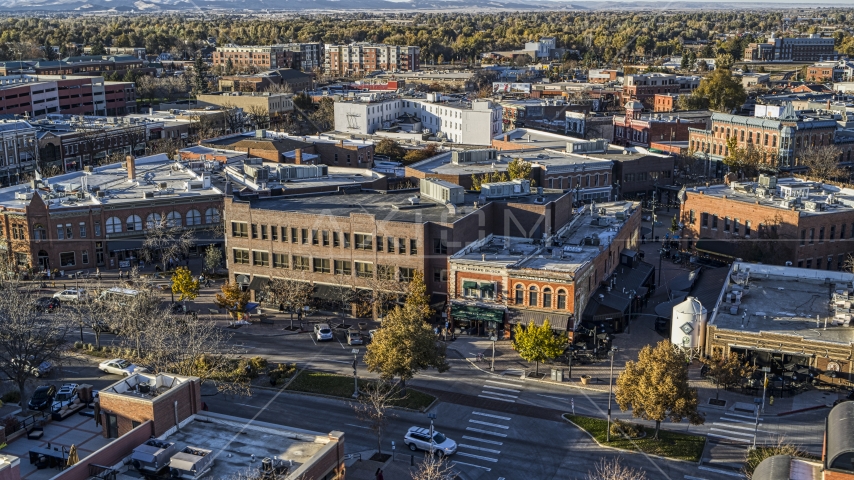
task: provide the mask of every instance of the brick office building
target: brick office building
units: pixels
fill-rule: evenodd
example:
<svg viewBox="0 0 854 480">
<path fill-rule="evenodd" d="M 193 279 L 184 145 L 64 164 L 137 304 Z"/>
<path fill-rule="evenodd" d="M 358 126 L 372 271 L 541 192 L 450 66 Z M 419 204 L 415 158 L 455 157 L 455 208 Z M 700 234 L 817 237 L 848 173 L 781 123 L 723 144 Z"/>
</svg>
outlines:
<svg viewBox="0 0 854 480">
<path fill-rule="evenodd" d="M 803 62 L 829 60 L 834 60 L 839 56 L 834 50 L 836 41 L 831 37 L 823 37 L 819 34 L 812 34 L 807 37 L 793 38 L 776 38 L 773 34 L 765 43 L 751 43 L 745 48 L 743 57 L 745 61 L 784 61 Z"/>
<path fill-rule="evenodd" d="M 728 186 L 699 187 L 684 192 L 680 214 L 681 223 L 685 226 L 681 233 L 684 248 L 723 258 L 736 258 L 780 265 L 788 262 L 797 267 L 822 270 L 842 270 L 847 259 L 854 251 L 854 190 L 790 178 L 780 179 L 762 176 L 759 183 L 737 182 Z"/>
<path fill-rule="evenodd" d="M 676 142 L 688 140 L 690 129 L 704 129 L 707 125 L 707 120 L 711 114 L 704 111 L 686 112 L 680 112 L 669 115 L 663 115 L 659 113 L 649 114 L 643 114 L 644 105 L 637 101 L 628 101 L 625 107 L 625 115 L 621 116 L 615 115 L 613 119 L 614 139 L 613 143 L 624 146 L 641 146 L 647 148 L 654 142 Z"/>
<path fill-rule="evenodd" d="M 572 215 L 571 195 L 556 194 L 481 201 L 474 207 L 479 195 L 467 195 L 462 205 L 449 205 L 440 199 L 433 199 L 422 193 L 420 202 L 410 202 L 414 192 L 345 193 L 349 188 L 342 188 L 338 195 L 322 194 L 291 197 L 272 195 L 271 191 L 237 195 L 225 201 L 227 259 L 230 272 L 235 279 L 246 281 L 246 287 L 257 295 L 271 277 L 292 278 L 314 283 L 316 305 L 331 307 L 342 304 L 341 288 L 355 289 L 361 297 L 384 278 L 405 281 L 417 270 L 423 273 L 437 314 L 442 311 L 447 292 L 447 257 L 477 239 L 496 233 L 528 238 L 542 238 L 543 234 L 566 224 Z"/>
<path fill-rule="evenodd" d="M 0 78 L 0 113 L 12 114 L 40 118 L 48 114 L 99 115 L 123 115 L 136 111 L 135 83 L 129 82 L 105 82 L 102 77 L 93 76 L 15 75 Z"/>
<path fill-rule="evenodd" d="M 740 149 L 752 145 L 762 151 L 766 162 L 784 169 L 790 169 L 799 165 L 802 152 L 808 148 L 833 144 L 838 125 L 834 118 L 801 112 L 795 112 L 791 104 L 787 104 L 776 118 L 751 117 L 719 113 L 711 115 L 711 129 L 700 129 L 692 127 L 689 134 L 689 149 L 713 161 L 722 161 L 728 154 L 727 139 L 735 138 Z M 846 146 L 842 156 L 850 161 L 850 146 Z"/>
<path fill-rule="evenodd" d="M 257 46 L 247 46 L 228 45 L 218 47 L 212 55 L 212 60 L 214 67 L 226 68 L 230 60 L 233 69 L 237 72 L 244 72 L 252 69 L 267 70 L 285 68 L 291 68 L 299 70 L 301 66 L 301 53 L 287 48 L 283 45 Z"/>
<path fill-rule="evenodd" d="M 73 271 L 98 268 L 104 269 L 127 268 L 133 260 L 138 261 L 146 229 L 162 221 L 197 231 L 197 247 L 220 243 L 206 232 L 219 224 L 222 210 L 222 191 L 211 185 L 209 174 L 186 167 L 179 171 L 172 168 L 174 163 L 163 154 L 130 161 L 128 168 L 118 163 L 53 177 L 46 183 L 34 182 L 34 187 L 17 186 L 0 189 L 0 229 L 4 238 L 8 239 L 4 254 L 20 271 L 28 268 Z"/>
<path fill-rule="evenodd" d="M 420 69 L 420 62 L 419 58 L 420 48 L 413 46 L 405 46 L 365 43 L 354 43 L 346 45 L 325 44 L 324 49 L 324 72 L 331 75 L 341 75 L 345 76 L 360 75 L 376 71 L 416 71 Z"/>
</svg>

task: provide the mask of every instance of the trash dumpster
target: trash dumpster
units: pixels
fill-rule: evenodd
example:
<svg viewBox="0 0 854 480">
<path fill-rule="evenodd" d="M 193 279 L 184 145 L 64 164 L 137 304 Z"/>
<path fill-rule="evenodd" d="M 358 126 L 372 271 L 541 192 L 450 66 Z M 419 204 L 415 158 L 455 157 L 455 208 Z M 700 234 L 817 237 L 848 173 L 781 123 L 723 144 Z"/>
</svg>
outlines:
<svg viewBox="0 0 854 480">
<path fill-rule="evenodd" d="M 552 368 L 551 371 L 551 380 L 559 382 L 563 382 L 563 370 L 561 369 Z"/>
</svg>

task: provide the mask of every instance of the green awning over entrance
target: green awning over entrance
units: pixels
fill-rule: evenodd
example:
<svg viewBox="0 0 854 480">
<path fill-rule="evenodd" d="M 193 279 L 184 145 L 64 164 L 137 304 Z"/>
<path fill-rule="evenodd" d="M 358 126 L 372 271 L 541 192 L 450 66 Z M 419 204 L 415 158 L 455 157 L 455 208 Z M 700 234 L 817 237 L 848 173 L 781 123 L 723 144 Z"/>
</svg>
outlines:
<svg viewBox="0 0 854 480">
<path fill-rule="evenodd" d="M 454 319 L 474 321 L 489 321 L 503 323 L 504 321 L 504 311 L 502 310 L 470 305 L 451 304 L 451 315 Z"/>
<path fill-rule="evenodd" d="M 463 288 L 471 289 L 475 289 L 479 286 L 478 285 L 476 282 L 472 281 L 464 281 L 463 284 Z"/>
<path fill-rule="evenodd" d="M 479 287 L 481 291 L 493 291 L 494 293 L 495 287 L 493 283 L 481 283 Z"/>
</svg>

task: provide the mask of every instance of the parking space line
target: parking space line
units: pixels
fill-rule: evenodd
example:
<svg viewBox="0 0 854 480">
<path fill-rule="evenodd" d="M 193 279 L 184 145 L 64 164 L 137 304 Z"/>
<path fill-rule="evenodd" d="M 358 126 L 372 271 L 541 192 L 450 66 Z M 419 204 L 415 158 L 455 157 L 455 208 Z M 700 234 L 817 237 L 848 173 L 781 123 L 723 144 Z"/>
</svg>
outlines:
<svg viewBox="0 0 854 480">
<path fill-rule="evenodd" d="M 567 399 L 559 397 L 549 395 L 541 394 L 536 394 L 539 396 L 554 399 L 564 401 Z"/>
<path fill-rule="evenodd" d="M 468 440 L 477 441 L 490 444 L 497 445 L 503 445 L 503 442 L 496 441 L 483 439 L 475 437 L 465 436 L 465 435 L 461 438 Z"/>
<path fill-rule="evenodd" d="M 515 400 L 500 398 L 487 395 L 478 395 L 478 397 L 494 400 L 502 401 L 511 403 L 515 403 Z"/>
<path fill-rule="evenodd" d="M 475 450 L 482 451 L 489 453 L 500 454 L 500 450 L 491 449 L 463 444 L 458 444 L 458 447 L 466 448 Z"/>
<path fill-rule="evenodd" d="M 457 451 L 455 455 L 459 455 L 471 458 L 497 463 L 498 459 L 494 458 L 477 455 Z"/>
<path fill-rule="evenodd" d="M 454 464 L 464 465 L 479 468 L 484 470 L 488 472 L 491 471 L 491 468 L 474 464 L 466 463 L 467 462 L 454 461 Z"/>
<path fill-rule="evenodd" d="M 489 426 L 506 430 L 510 428 L 509 426 L 498 424 L 491 423 L 478 420 L 471 419 L 470 418 L 469 423 L 475 423 L 477 424 Z"/>
<path fill-rule="evenodd" d="M 507 417 L 490 414 L 474 411 L 473 410 L 472 414 L 475 415 L 493 418 L 510 421 L 512 419 L 509 417 Z"/>
<path fill-rule="evenodd" d="M 501 437 L 507 437 L 507 434 L 496 432 L 481 429 L 472 427 L 466 427 L 467 432 L 468 431 L 472 431 L 485 434 Z"/>
</svg>

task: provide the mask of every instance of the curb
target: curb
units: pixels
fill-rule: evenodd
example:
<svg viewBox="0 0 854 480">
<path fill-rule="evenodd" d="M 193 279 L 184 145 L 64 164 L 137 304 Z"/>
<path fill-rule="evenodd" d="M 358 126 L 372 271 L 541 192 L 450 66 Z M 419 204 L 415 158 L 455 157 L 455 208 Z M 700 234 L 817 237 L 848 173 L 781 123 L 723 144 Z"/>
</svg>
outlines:
<svg viewBox="0 0 854 480">
<path fill-rule="evenodd" d="M 524 381 L 533 381 L 569 388 L 575 388 L 583 390 L 593 391 L 603 393 L 605 390 L 590 387 L 582 385 L 577 385 L 569 383 L 560 383 L 549 380 L 542 379 L 538 380 L 530 380 L 526 377 L 519 377 Z M 473 367 L 484 373 L 502 378 L 517 378 L 515 377 L 510 377 L 483 369 L 470 359 L 466 357 L 464 359 Z"/>
<path fill-rule="evenodd" d="M 776 414 L 776 416 L 780 417 L 789 415 L 799 413 L 827 408 L 832 408 L 827 405 L 815 405 L 817 406 L 808 407 L 804 408 Z"/>
<path fill-rule="evenodd" d="M 692 465 L 702 465 L 702 458 L 700 461 L 696 462 L 651 454 L 636 450 L 629 450 L 607 445 L 601 444 L 592 434 L 565 417 L 566 413 L 561 415 L 561 419 L 577 428 L 582 432 L 590 437 L 592 441 L 600 447 L 632 454 L 640 454 L 649 457 L 651 457 L 668 461 L 677 461 Z M 704 450 L 708 441 L 708 437 L 704 436 Z"/>
</svg>

